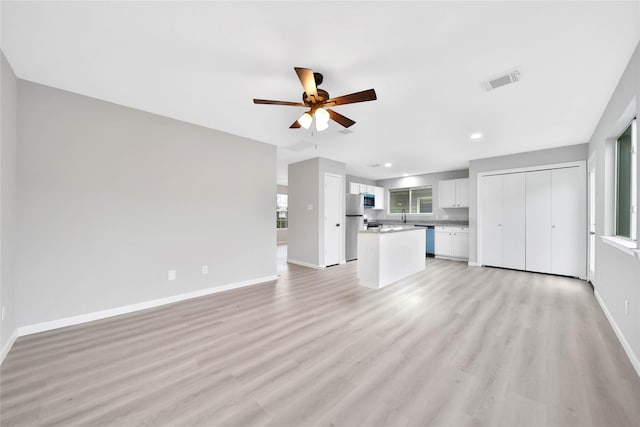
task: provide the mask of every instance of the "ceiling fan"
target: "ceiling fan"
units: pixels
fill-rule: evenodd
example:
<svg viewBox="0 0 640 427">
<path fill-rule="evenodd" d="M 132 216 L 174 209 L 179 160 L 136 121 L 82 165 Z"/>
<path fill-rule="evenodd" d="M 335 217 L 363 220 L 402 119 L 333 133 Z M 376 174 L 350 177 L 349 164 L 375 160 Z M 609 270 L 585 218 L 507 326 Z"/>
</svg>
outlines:
<svg viewBox="0 0 640 427">
<path fill-rule="evenodd" d="M 328 92 L 317 87 L 323 82 L 323 76 L 319 73 L 314 73 L 312 69 L 294 67 L 300 81 L 304 90 L 302 97 L 302 103 L 298 102 L 279 101 L 260 99 L 253 99 L 254 104 L 265 104 L 306 107 L 310 109 L 290 126 L 291 129 L 303 127 L 308 130 L 315 116 L 316 130 L 322 131 L 328 128 L 328 123 L 329 119 L 333 120 L 346 128 L 350 127 L 356 122 L 326 107 L 336 106 L 354 103 L 376 100 L 377 98 L 374 88 L 334 98 L 331 98 Z"/>
</svg>

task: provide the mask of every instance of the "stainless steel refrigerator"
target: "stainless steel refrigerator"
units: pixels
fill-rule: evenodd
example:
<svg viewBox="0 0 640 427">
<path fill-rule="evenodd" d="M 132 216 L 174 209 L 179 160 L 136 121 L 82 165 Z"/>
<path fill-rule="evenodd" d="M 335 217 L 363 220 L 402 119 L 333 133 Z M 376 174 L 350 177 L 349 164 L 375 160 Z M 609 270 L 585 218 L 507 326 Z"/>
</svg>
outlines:
<svg viewBox="0 0 640 427">
<path fill-rule="evenodd" d="M 350 194 L 346 194 L 346 208 L 345 231 L 345 248 L 346 260 L 348 261 L 357 259 L 358 247 L 358 231 L 362 229 L 364 224 L 364 201 L 362 195 Z"/>
</svg>

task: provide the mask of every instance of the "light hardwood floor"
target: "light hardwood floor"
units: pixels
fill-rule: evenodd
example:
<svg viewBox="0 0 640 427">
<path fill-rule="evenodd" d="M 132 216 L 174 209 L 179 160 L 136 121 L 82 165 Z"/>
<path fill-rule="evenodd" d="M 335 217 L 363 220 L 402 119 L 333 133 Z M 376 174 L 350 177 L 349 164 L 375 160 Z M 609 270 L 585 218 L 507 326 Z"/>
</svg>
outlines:
<svg viewBox="0 0 640 427">
<path fill-rule="evenodd" d="M 588 284 L 574 279 L 488 268 L 469 267 L 463 263 L 428 259 L 425 271 L 378 291 L 358 286 L 355 262 L 320 271 L 289 265 L 278 281 L 204 297 L 168 306 L 18 339 L 1 368 L 1 426 L 146 425 L 326 425 L 577 426 L 640 426 L 640 381 L 601 311 Z"/>
</svg>

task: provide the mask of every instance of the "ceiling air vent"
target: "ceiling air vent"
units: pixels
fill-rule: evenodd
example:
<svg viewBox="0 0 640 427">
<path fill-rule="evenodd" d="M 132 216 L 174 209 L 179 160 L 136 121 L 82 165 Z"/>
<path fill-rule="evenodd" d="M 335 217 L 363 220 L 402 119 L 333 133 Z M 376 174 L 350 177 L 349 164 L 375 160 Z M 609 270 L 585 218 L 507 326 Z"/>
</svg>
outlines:
<svg viewBox="0 0 640 427">
<path fill-rule="evenodd" d="M 482 82 L 482 86 L 486 91 L 490 91 L 509 84 L 517 82 L 521 79 L 521 75 L 520 71 L 516 68 L 501 74 L 493 77 Z"/>
<path fill-rule="evenodd" d="M 343 129 L 338 131 L 339 133 L 347 135 L 352 133 L 354 132 L 350 130 L 345 128 L 346 129 Z"/>
</svg>

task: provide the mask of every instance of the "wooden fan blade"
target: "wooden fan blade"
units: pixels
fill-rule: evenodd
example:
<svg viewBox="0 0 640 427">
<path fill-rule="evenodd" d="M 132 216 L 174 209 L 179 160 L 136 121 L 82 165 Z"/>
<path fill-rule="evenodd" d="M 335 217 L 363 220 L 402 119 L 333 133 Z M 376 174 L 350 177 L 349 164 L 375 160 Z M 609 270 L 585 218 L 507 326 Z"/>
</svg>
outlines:
<svg viewBox="0 0 640 427">
<path fill-rule="evenodd" d="M 271 100 L 259 99 L 255 99 L 253 100 L 254 104 L 261 104 L 276 105 L 293 106 L 297 106 L 306 107 L 306 105 L 298 102 L 279 101 Z"/>
<path fill-rule="evenodd" d="M 330 118 L 344 127 L 347 128 L 351 126 L 356 123 L 356 122 L 330 109 L 326 109 L 329 114 Z"/>
<path fill-rule="evenodd" d="M 324 105 L 341 105 L 376 100 L 377 96 L 374 89 L 371 89 L 363 91 L 330 99 L 325 102 Z"/>
<path fill-rule="evenodd" d="M 294 67 L 295 70 L 307 96 L 312 96 L 317 97 L 317 89 L 314 75 L 313 70 L 304 68 Z"/>
<path fill-rule="evenodd" d="M 301 127 L 300 123 L 297 120 L 288 128 L 292 129 L 301 128 Z"/>
</svg>

